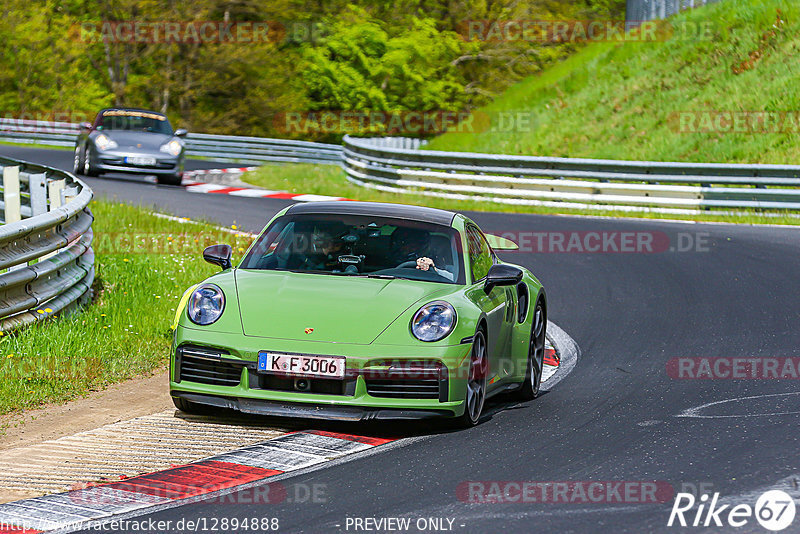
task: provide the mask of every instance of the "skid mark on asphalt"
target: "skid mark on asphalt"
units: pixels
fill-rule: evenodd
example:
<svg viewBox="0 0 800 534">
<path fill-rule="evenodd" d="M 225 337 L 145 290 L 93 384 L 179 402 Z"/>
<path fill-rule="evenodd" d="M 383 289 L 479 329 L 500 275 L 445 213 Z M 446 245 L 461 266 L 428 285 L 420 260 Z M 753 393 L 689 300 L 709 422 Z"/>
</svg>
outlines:
<svg viewBox="0 0 800 534">
<path fill-rule="evenodd" d="M 271 428 L 240 423 L 226 424 L 205 418 L 176 417 L 173 409 L 164 412 L 107 425 L 96 429 L 22 448 L 5 450 L 0 461 L 0 483 L 5 499 L 70 490 L 80 483 L 115 480 L 191 462 L 203 458 L 265 441 L 285 433 L 287 429 Z"/>
<path fill-rule="evenodd" d="M 719 418 L 723 419 L 730 418 L 765 417 L 800 414 L 800 410 L 790 408 L 798 408 L 798 402 L 796 398 L 800 392 L 786 392 L 788 393 L 768 394 L 733 398 L 711 402 L 684 410 L 674 417 L 685 418 L 693 418 L 710 419 Z M 727 405 L 735 405 L 734 410 L 738 409 L 741 413 L 703 413 L 710 408 L 719 408 Z M 777 406 L 785 407 L 786 409 L 775 411 Z M 759 404 L 762 400 L 767 402 Z M 782 403 L 777 398 L 784 402 Z"/>
</svg>

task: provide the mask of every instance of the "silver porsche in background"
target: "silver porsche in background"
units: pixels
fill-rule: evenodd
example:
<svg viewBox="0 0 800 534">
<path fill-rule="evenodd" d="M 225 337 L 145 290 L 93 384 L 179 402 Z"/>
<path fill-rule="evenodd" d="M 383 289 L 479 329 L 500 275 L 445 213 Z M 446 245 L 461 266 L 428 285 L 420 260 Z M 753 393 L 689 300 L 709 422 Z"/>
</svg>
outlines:
<svg viewBox="0 0 800 534">
<path fill-rule="evenodd" d="M 103 173 L 130 173 L 154 175 L 160 184 L 180 185 L 184 168 L 185 152 L 185 143 L 183 139 L 188 132 L 184 129 L 174 130 L 166 117 L 160 113 L 141 109 L 123 108 L 112 108 L 100 111 L 93 123 L 82 123 L 80 133 L 76 142 L 74 161 L 74 173 L 89 176 L 97 176 Z"/>
</svg>

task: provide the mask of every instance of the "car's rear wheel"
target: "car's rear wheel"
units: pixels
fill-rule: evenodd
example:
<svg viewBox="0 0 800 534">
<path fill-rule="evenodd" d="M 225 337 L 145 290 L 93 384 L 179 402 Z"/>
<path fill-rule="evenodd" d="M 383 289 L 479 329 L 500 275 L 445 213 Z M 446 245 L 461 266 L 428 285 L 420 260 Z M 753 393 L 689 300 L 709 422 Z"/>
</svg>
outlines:
<svg viewBox="0 0 800 534">
<path fill-rule="evenodd" d="M 171 175 L 157 176 L 156 180 L 158 184 L 165 185 L 172 185 L 177 186 L 181 185 L 182 181 L 182 173 L 179 173 Z"/>
<path fill-rule="evenodd" d="M 469 371 L 466 389 L 465 402 L 465 409 L 463 415 L 457 420 L 459 425 L 467 427 L 476 425 L 480 418 L 486 398 L 486 389 L 488 369 L 488 361 L 486 339 L 483 331 L 478 330 L 474 336 L 470 358 Z"/>
<path fill-rule="evenodd" d="M 516 397 L 523 401 L 531 400 L 537 397 L 540 389 L 544 355 L 546 334 L 546 309 L 543 302 L 540 299 L 536 304 L 533 318 L 528 352 L 526 376 L 520 388 L 516 393 Z"/>
<path fill-rule="evenodd" d="M 177 409 L 188 414 L 201 415 L 205 415 L 213 413 L 214 407 L 202 404 L 192 402 L 180 397 L 172 397 L 173 403 Z"/>
</svg>

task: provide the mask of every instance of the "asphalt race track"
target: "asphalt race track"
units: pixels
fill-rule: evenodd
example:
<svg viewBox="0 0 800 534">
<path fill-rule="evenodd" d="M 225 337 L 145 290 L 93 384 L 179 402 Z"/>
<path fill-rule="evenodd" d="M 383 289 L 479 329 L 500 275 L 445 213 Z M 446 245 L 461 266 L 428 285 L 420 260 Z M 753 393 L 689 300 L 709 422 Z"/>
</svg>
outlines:
<svg viewBox="0 0 800 534">
<path fill-rule="evenodd" d="M 668 361 L 681 357 L 800 357 L 800 300 L 796 291 L 800 273 L 800 229 L 486 213 L 470 213 L 486 232 L 521 234 L 536 243 L 535 233 L 546 232 L 546 242 L 594 231 L 612 240 L 623 231 L 652 237 L 657 252 L 542 252 L 530 245 L 527 252 L 504 253 L 504 259 L 525 265 L 547 286 L 550 318 L 574 338 L 582 351 L 578 365 L 566 379 L 535 401 L 518 405 L 494 403 L 482 423 L 471 430 L 441 432 L 434 426 L 395 426 L 358 430 L 413 436 L 370 454 L 292 475 L 283 484 L 325 487 L 324 502 L 249 503 L 232 495 L 223 503 L 198 502 L 148 515 L 155 520 L 278 517 L 281 532 L 355 532 L 353 518 L 422 518 L 453 518 L 453 532 L 643 532 L 666 531 L 675 492 L 699 486 L 732 502 L 800 476 L 798 432 L 800 395 L 779 395 L 800 391 L 794 379 L 675 379 L 668 372 Z M 98 197 L 109 196 L 183 216 L 209 219 L 255 232 L 287 201 L 185 193 L 181 188 L 157 186 L 139 179 L 85 179 Z M 469 481 L 534 482 L 655 481 L 674 490 L 660 503 L 618 502 L 468 503 L 457 489 Z M 72 152 L 1 146 L 0 154 L 69 169 Z M 226 166 L 211 162 L 193 162 L 188 168 Z M 743 532 L 761 529 L 753 518 Z M 353 430 L 353 425 L 327 425 L 331 429 Z M 693 411 L 702 405 L 731 400 Z"/>
</svg>

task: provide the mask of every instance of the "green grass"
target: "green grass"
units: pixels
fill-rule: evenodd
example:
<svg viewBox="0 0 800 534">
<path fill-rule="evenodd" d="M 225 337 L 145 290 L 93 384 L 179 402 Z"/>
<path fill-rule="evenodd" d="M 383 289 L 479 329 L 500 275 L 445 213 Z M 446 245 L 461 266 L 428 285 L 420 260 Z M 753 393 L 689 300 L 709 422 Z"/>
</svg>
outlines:
<svg viewBox="0 0 800 534">
<path fill-rule="evenodd" d="M 278 165 L 266 164 L 254 171 L 243 174 L 242 180 L 253 185 L 271 190 L 279 190 L 302 194 L 314 194 L 341 197 L 357 200 L 420 205 L 456 211 L 488 211 L 499 212 L 601 216 L 606 217 L 632 217 L 656 219 L 674 219 L 717 222 L 760 224 L 779 224 L 796 225 L 800 224 L 800 219 L 789 215 L 767 216 L 754 212 L 746 212 L 741 215 L 734 215 L 712 212 L 689 215 L 678 215 L 653 213 L 595 210 L 574 210 L 533 206 L 513 205 L 473 200 L 457 200 L 437 198 L 420 194 L 406 194 L 385 192 L 359 186 L 348 182 L 342 169 L 331 165 L 298 164 Z"/>
<path fill-rule="evenodd" d="M 0 415 L 48 403 L 61 402 L 127 379 L 150 374 L 166 367 L 172 338 L 171 325 L 175 307 L 184 290 L 217 270 L 200 258 L 203 246 L 217 241 L 237 244 L 237 254 L 246 240 L 206 224 L 184 223 L 154 217 L 150 212 L 133 206 L 107 201 L 94 201 L 91 206 L 95 217 L 94 223 L 97 279 L 95 303 L 78 313 L 56 318 L 0 337 Z"/>
<path fill-rule="evenodd" d="M 800 137 L 797 126 L 791 133 L 681 133 L 679 126 L 679 112 L 720 111 L 782 112 L 800 110 L 800 63 L 796 62 L 800 48 L 800 3 L 786 0 L 729 0 L 682 13 L 668 22 L 676 30 L 672 37 L 662 42 L 598 43 L 590 45 L 558 65 L 509 89 L 481 112 L 519 112 L 530 116 L 532 127 L 474 133 L 447 133 L 432 141 L 430 149 L 546 156 L 603 158 L 635 160 L 796 164 L 800 161 Z M 708 25 L 710 38 L 678 38 L 689 34 L 684 29 L 703 24 Z M 753 55 L 760 56 L 738 74 L 733 71 Z M 783 23 L 775 26 L 779 8 Z"/>
<path fill-rule="evenodd" d="M 7 146 L 14 146 L 32 148 L 43 148 L 57 150 L 73 151 L 74 147 L 67 146 L 53 145 L 47 144 L 46 142 L 34 143 L 26 143 L 6 141 L 0 141 L 0 145 Z"/>
</svg>

